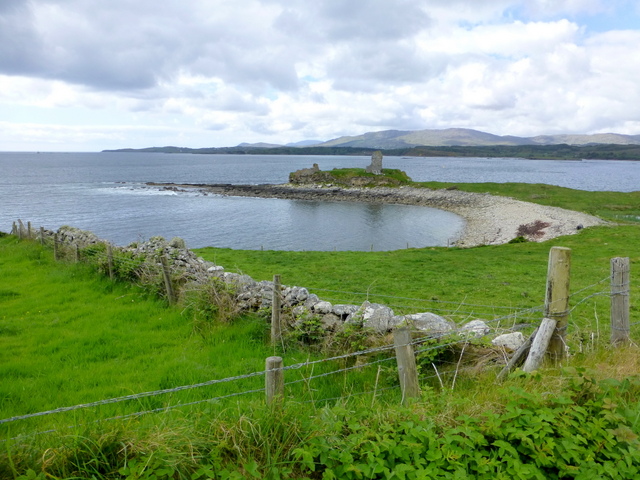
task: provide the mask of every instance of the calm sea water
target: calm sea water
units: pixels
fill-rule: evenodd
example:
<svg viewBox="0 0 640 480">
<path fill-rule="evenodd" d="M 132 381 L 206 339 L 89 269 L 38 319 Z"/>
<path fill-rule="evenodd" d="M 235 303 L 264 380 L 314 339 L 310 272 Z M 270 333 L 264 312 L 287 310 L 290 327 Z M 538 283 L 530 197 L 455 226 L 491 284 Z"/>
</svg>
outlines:
<svg viewBox="0 0 640 480">
<path fill-rule="evenodd" d="M 146 182 L 262 184 L 287 182 L 289 172 L 318 163 L 322 170 L 344 167 L 365 166 L 370 162 L 367 157 L 321 156 L 257 156 L 125 153 L 5 153 L 0 153 L 0 230 L 9 231 L 14 220 L 31 221 L 34 226 L 55 229 L 65 224 L 92 231 L 101 237 L 122 245 L 160 235 L 169 238 L 180 235 L 191 248 L 210 246 L 249 249 L 305 250 L 391 250 L 403 248 L 446 245 L 461 233 L 464 223 L 460 217 L 441 210 L 410 206 L 249 198 L 169 192 L 145 186 Z M 535 161 L 512 159 L 412 158 L 385 157 L 384 167 L 403 169 L 416 181 L 546 183 L 586 190 L 634 191 L 640 188 L 640 163 L 608 161 Z"/>
</svg>

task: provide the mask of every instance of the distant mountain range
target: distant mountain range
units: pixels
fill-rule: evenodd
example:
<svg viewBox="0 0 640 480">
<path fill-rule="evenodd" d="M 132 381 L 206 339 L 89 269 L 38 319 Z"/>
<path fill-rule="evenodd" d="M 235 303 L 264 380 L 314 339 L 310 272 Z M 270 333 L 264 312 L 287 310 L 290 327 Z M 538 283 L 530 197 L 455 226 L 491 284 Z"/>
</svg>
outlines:
<svg viewBox="0 0 640 480">
<path fill-rule="evenodd" d="M 471 129 L 455 128 L 437 130 L 431 129 L 415 131 L 408 131 L 390 130 L 366 133 L 358 136 L 346 136 L 323 142 L 306 141 L 295 144 L 289 144 L 286 146 L 348 147 L 357 148 L 391 149 L 408 148 L 419 146 L 483 146 L 500 145 L 509 146 L 532 145 L 556 145 L 560 144 L 577 145 L 611 144 L 624 145 L 640 145 L 640 135 L 626 135 L 611 133 L 604 133 L 585 135 L 574 134 L 552 135 L 544 135 L 532 137 L 500 136 Z M 244 144 L 240 146 L 263 146 L 267 144 Z M 269 145 L 275 148 L 283 145 Z"/>
<path fill-rule="evenodd" d="M 218 154 L 318 155 L 371 155 L 374 150 L 382 150 L 385 155 L 436 157 L 509 157 L 539 159 L 555 159 L 578 160 L 583 159 L 640 160 L 640 135 L 626 135 L 611 133 L 584 135 L 547 135 L 532 137 L 500 136 L 470 129 L 453 128 L 440 130 L 403 131 L 393 130 L 366 133 L 358 136 L 347 136 L 324 142 L 315 140 L 310 140 L 282 145 L 267 143 L 242 143 L 234 147 L 215 147 L 193 148 L 172 146 L 150 147 L 139 149 L 126 148 L 114 150 L 103 150 L 107 152 L 140 152 Z"/>
</svg>

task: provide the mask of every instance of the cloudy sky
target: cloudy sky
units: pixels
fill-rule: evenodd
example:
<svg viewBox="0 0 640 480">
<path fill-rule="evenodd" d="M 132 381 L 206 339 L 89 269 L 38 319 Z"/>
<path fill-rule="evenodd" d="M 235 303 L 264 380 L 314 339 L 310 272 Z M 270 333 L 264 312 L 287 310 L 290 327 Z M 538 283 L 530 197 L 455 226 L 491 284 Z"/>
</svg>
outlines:
<svg viewBox="0 0 640 480">
<path fill-rule="evenodd" d="M 634 0 L 55 0 L 0 0 L 0 150 L 93 151 L 111 148 L 174 145 L 191 147 L 232 146 L 242 142 L 288 143 L 309 139 L 328 140 L 336 137 L 389 129 L 411 130 L 465 127 L 500 134 L 531 136 L 540 134 L 613 132 L 640 135 L 640 1 Z"/>
</svg>

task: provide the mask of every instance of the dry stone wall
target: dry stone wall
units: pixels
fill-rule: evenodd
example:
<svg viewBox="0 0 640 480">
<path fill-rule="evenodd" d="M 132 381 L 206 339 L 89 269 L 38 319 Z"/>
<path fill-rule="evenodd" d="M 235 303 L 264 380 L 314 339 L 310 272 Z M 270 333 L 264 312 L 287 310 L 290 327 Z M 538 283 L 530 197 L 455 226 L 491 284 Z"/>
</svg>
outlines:
<svg viewBox="0 0 640 480">
<path fill-rule="evenodd" d="M 358 325 L 377 333 L 386 333 L 399 326 L 409 326 L 422 333 L 437 337 L 455 333 L 464 338 L 478 338 L 493 334 L 492 330 L 483 320 L 473 320 L 461 326 L 435 313 L 426 312 L 397 316 L 389 306 L 366 301 L 360 305 L 348 304 L 333 304 L 309 292 L 307 288 L 296 286 L 281 286 L 282 309 L 290 313 L 294 326 L 312 318 L 318 319 L 327 331 L 337 331 L 345 325 Z M 112 251 L 127 255 L 133 261 L 160 269 L 162 256 L 166 259 L 172 277 L 193 288 L 198 285 L 204 286 L 215 279 L 224 283 L 233 294 L 240 310 L 251 311 L 271 308 L 274 285 L 273 281 L 257 281 L 247 275 L 225 271 L 224 267 L 203 259 L 187 248 L 183 239 L 177 238 L 168 241 L 161 237 L 153 237 L 147 241 L 136 243 L 124 247 L 112 246 Z M 60 244 L 85 249 L 92 246 L 103 245 L 107 243 L 92 233 L 63 225 L 57 232 L 44 230 L 45 238 L 52 242 L 55 236 Z M 506 349 L 516 350 L 525 338 L 517 332 L 506 337 L 502 336 L 495 339 L 494 344 Z"/>
</svg>

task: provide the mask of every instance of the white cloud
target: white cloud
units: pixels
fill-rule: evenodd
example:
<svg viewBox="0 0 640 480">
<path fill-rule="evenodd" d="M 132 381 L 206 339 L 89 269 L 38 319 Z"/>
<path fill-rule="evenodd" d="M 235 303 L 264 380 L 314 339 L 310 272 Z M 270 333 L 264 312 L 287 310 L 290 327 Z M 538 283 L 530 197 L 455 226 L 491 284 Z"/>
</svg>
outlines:
<svg viewBox="0 0 640 480">
<path fill-rule="evenodd" d="M 594 30 L 584 22 L 607 17 L 609 23 L 626 15 L 639 15 L 637 3 L 626 0 L 368 0 L 353 2 L 341 0 L 248 0 L 241 3 L 228 0 L 163 1 L 95 0 L 4 0 L 0 5 L 0 121 L 5 134 L 0 139 L 0 146 L 36 144 L 103 148 L 164 143 L 191 142 L 183 146 L 222 146 L 261 141 L 278 142 L 359 134 L 370 130 L 469 127 L 502 134 L 529 135 L 563 132 L 624 131 L 633 134 L 640 121 L 634 107 L 640 100 L 636 82 L 640 74 L 640 28 Z M 56 127 L 56 114 L 64 126 Z"/>
</svg>

